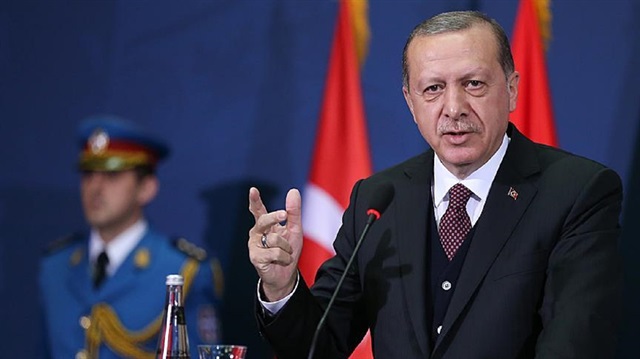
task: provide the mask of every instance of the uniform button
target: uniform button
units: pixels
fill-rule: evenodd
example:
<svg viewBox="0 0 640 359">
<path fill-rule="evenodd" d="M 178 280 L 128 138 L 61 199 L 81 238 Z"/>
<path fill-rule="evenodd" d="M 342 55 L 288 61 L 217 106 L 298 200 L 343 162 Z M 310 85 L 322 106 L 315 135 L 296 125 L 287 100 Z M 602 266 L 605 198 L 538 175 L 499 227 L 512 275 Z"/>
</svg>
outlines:
<svg viewBox="0 0 640 359">
<path fill-rule="evenodd" d="M 81 318 L 80 316 L 79 322 L 81 327 L 86 330 L 91 326 L 91 318 L 87 316 L 82 316 Z"/>
<path fill-rule="evenodd" d="M 81 350 L 79 351 L 78 351 L 75 357 L 75 359 L 87 359 L 88 357 L 86 350 Z"/>
<path fill-rule="evenodd" d="M 444 281 L 442 284 L 442 289 L 446 291 L 450 290 L 452 286 L 452 284 L 448 281 Z"/>
<path fill-rule="evenodd" d="M 442 325 L 438 326 L 436 332 L 437 330 L 437 334 L 440 334 L 442 329 Z"/>
</svg>

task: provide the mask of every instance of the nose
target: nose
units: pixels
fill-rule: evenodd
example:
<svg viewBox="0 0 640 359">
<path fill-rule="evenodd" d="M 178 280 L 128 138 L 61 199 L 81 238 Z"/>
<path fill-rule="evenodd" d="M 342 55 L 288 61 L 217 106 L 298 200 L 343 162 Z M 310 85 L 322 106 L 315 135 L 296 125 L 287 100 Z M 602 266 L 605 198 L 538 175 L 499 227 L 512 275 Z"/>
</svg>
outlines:
<svg viewBox="0 0 640 359">
<path fill-rule="evenodd" d="M 458 86 L 448 86 L 445 91 L 444 98 L 443 111 L 445 116 L 450 118 L 454 120 L 457 120 L 468 115 L 468 105 L 464 89 Z"/>
</svg>

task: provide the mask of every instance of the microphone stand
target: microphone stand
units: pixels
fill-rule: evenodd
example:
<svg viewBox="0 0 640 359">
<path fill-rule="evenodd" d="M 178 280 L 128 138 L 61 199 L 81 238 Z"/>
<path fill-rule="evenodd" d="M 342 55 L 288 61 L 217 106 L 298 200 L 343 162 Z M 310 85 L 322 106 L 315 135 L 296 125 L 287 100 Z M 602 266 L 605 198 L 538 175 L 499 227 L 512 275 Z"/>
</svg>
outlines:
<svg viewBox="0 0 640 359">
<path fill-rule="evenodd" d="M 312 359 L 314 354 L 319 334 L 327 318 L 329 311 L 335 300 L 345 278 L 355 258 L 372 223 L 379 218 L 380 214 L 378 213 L 371 213 L 359 239 L 358 240 L 355 247 L 337 284 L 323 315 L 317 325 L 311 344 L 307 358 Z"/>
</svg>

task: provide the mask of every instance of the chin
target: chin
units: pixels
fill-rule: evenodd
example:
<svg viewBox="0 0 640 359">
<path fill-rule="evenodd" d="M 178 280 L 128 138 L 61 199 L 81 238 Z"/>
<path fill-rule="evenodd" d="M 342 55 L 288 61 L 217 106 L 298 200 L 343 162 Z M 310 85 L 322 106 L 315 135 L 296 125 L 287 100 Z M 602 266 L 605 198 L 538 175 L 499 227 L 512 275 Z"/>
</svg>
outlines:
<svg viewBox="0 0 640 359">
<path fill-rule="evenodd" d="M 468 166 L 478 161 L 479 156 L 472 152 L 468 149 L 464 148 L 458 148 L 456 149 L 449 149 L 444 152 L 444 156 L 440 157 L 440 158 L 449 163 L 453 165 L 459 167 Z"/>
<path fill-rule="evenodd" d="M 98 216 L 87 216 L 87 222 L 93 227 L 99 228 L 99 227 L 106 225 L 104 224 L 109 222 L 105 219 Z"/>
</svg>

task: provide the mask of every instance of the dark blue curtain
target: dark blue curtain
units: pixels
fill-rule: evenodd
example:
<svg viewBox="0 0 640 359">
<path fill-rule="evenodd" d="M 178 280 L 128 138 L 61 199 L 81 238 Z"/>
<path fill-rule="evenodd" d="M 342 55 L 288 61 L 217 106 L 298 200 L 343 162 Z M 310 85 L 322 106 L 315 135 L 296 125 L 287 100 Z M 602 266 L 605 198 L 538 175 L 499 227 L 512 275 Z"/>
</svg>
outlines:
<svg viewBox="0 0 640 359">
<path fill-rule="evenodd" d="M 220 257 L 225 271 L 227 303 L 222 312 L 226 341 L 250 345 L 249 359 L 271 357 L 254 326 L 252 300 L 256 277 L 246 254 L 246 233 L 251 224 L 246 197 L 249 185 L 260 185 L 271 208 L 282 208 L 287 188 L 305 186 L 337 7 L 336 0 L 303 1 L 269 0 L 165 1 L 30 1 L 5 0 L 0 5 L 0 303 L 3 309 L 1 336 L 5 339 L 0 358 L 33 358 L 39 330 L 36 273 L 41 249 L 52 240 L 84 227 L 77 190 L 75 127 L 82 118 L 97 113 L 113 113 L 137 121 L 166 138 L 174 149 L 171 157 L 160 167 L 161 191 L 147 213 L 153 224 L 169 234 L 185 236 Z M 553 36 L 547 55 L 560 147 L 614 167 L 624 179 L 626 191 L 625 235 L 621 243 L 625 251 L 628 295 L 621 358 L 638 358 L 638 286 L 640 269 L 634 224 L 640 216 L 637 184 L 640 180 L 636 141 L 638 128 L 639 24 L 640 7 L 632 0 L 593 0 L 586 2 L 552 2 Z M 401 53 L 406 37 L 416 23 L 440 11 L 471 8 L 487 12 L 511 32 L 518 1 L 494 0 L 370 1 L 371 44 L 362 79 L 374 168 L 378 171 L 424 150 L 426 146 L 415 127 L 401 93 Z"/>
</svg>

